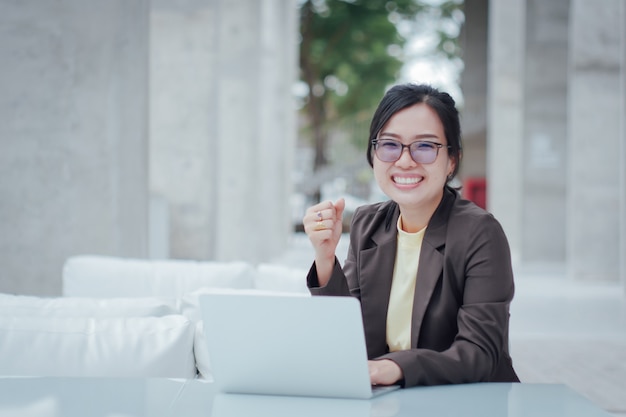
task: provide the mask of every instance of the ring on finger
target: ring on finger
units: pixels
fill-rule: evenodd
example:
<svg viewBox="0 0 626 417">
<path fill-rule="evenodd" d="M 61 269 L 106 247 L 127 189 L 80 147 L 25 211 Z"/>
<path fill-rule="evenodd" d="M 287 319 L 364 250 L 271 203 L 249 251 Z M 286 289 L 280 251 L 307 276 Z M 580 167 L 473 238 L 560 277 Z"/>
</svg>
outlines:
<svg viewBox="0 0 626 417">
<path fill-rule="evenodd" d="M 321 221 L 317 221 L 314 229 L 317 231 L 325 230 L 326 229 L 324 225 L 323 221 L 319 220 Z"/>
<path fill-rule="evenodd" d="M 322 221 L 323 219 L 323 217 L 321 211 L 317 211 L 316 214 L 319 221 Z"/>
</svg>

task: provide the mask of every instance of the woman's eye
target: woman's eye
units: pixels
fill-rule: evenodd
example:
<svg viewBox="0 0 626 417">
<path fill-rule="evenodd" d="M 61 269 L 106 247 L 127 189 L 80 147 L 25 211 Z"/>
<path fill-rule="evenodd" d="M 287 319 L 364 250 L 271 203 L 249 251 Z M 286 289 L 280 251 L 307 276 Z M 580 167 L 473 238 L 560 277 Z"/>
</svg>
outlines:
<svg viewBox="0 0 626 417">
<path fill-rule="evenodd" d="M 433 150 L 435 147 L 435 145 L 431 143 L 427 142 L 418 142 L 414 144 L 414 148 L 419 151 L 426 151 Z"/>
<path fill-rule="evenodd" d="M 396 149 L 400 146 L 397 143 L 389 141 L 382 141 L 378 144 L 382 147 L 390 150 Z"/>
</svg>

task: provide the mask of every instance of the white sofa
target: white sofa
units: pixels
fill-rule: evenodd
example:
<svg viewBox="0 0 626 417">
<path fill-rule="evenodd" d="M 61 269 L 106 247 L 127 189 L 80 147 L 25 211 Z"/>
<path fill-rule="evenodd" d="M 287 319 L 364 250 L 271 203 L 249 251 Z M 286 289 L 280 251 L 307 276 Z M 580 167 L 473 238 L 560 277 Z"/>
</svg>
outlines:
<svg viewBox="0 0 626 417">
<path fill-rule="evenodd" d="M 203 333 L 198 304 L 198 295 L 208 291 L 222 290 L 265 293 L 270 292 L 309 294 L 305 284 L 306 270 L 268 264 L 254 266 L 244 262 L 197 262 L 193 261 L 129 259 L 112 257 L 87 255 L 68 258 L 63 269 L 63 296 L 54 298 L 35 297 L 0 294 L 0 375 L 23 376 L 55 376 L 211 378 L 210 363 Z"/>
</svg>

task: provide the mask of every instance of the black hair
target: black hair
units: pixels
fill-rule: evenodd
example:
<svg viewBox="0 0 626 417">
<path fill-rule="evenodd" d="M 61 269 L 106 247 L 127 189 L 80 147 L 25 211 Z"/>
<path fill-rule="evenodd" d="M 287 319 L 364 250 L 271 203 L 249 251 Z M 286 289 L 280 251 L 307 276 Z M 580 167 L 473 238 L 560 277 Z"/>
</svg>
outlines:
<svg viewBox="0 0 626 417">
<path fill-rule="evenodd" d="M 449 156 L 455 161 L 455 169 L 447 179 L 448 183 L 455 177 L 459 170 L 462 150 L 459 114 L 453 98 L 447 93 L 425 84 L 401 84 L 393 87 L 386 92 L 378 106 L 371 121 L 367 153 L 367 159 L 370 165 L 373 166 L 373 142 L 390 118 L 398 112 L 419 103 L 424 103 L 436 112 L 443 126 L 447 142 L 450 147 L 448 151 Z"/>
</svg>

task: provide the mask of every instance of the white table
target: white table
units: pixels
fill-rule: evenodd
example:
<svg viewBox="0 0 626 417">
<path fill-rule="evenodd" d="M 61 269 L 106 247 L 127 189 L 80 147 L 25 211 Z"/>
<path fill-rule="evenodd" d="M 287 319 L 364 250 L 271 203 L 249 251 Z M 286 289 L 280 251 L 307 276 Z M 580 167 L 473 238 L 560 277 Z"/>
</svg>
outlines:
<svg viewBox="0 0 626 417">
<path fill-rule="evenodd" d="M 122 417 L 204 416 L 221 417 L 245 417 L 250 416 L 297 417 L 390 417 L 394 416 L 445 417 L 475 416 L 486 417 L 609 417 L 607 413 L 566 386 L 553 384 L 532 384 L 486 383 L 414 388 L 398 390 L 371 400 L 355 400 L 241 395 L 216 393 L 213 383 L 196 380 L 87 378 L 0 378 L 0 416 L 39 417 Z"/>
</svg>

